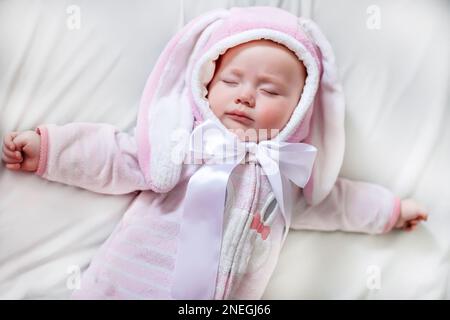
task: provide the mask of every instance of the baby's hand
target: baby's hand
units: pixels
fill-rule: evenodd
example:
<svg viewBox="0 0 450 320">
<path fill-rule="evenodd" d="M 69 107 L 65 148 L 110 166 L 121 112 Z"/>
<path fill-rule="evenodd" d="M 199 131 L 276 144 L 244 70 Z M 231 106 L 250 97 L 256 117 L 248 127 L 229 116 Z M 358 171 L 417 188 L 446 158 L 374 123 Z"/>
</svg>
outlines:
<svg viewBox="0 0 450 320">
<path fill-rule="evenodd" d="M 417 228 L 417 226 L 421 220 L 427 221 L 428 215 L 423 207 L 413 199 L 406 199 L 401 201 L 401 210 L 400 215 L 395 226 L 397 228 L 401 228 L 406 231 L 411 231 Z"/>
<path fill-rule="evenodd" d="M 39 161 L 40 143 L 40 135 L 33 131 L 26 131 L 22 132 L 9 132 L 4 138 L 2 153 L 2 159 L 8 169 L 15 170 L 29 171 L 33 172 L 37 170 Z"/>
</svg>

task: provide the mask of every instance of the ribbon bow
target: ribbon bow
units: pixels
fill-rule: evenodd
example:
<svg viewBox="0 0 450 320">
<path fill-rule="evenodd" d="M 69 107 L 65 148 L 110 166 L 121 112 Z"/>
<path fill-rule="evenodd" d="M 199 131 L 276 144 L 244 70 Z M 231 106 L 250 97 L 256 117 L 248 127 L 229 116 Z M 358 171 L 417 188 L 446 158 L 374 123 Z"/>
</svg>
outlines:
<svg viewBox="0 0 450 320">
<path fill-rule="evenodd" d="M 173 282 L 172 295 L 174 299 L 213 299 L 214 295 L 220 258 L 225 198 L 227 183 L 233 169 L 245 159 L 247 154 L 250 161 L 256 161 L 262 167 L 263 173 L 267 176 L 285 221 L 285 237 L 290 227 L 292 198 L 292 183 L 303 188 L 309 179 L 317 150 L 314 146 L 302 143 L 290 143 L 273 140 L 262 141 L 258 143 L 252 142 L 242 142 L 219 122 L 207 120 L 195 128 L 190 137 L 189 152 L 206 163 L 191 176 L 188 184 L 185 199 L 178 251 Z"/>
</svg>

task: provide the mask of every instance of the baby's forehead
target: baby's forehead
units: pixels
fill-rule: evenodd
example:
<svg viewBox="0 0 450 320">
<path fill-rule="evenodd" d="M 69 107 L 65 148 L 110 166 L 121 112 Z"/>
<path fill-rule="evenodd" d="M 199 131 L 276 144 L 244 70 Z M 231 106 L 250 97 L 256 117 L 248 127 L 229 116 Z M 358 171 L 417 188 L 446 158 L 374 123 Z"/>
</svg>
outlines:
<svg viewBox="0 0 450 320">
<path fill-rule="evenodd" d="M 271 40 L 265 39 L 257 39 L 259 40 L 254 40 L 242 43 L 229 48 L 220 56 L 222 57 L 226 57 L 238 51 L 242 52 L 243 51 L 248 51 L 252 49 L 258 48 L 258 50 L 263 50 L 270 51 L 274 49 L 279 51 L 283 51 L 294 57 L 298 59 L 294 52 L 285 46 L 281 44 Z"/>
<path fill-rule="evenodd" d="M 222 64 L 232 67 L 236 64 L 236 60 L 241 61 L 243 60 L 235 57 L 250 56 L 255 58 L 250 61 L 259 61 L 265 66 L 284 66 L 280 69 L 277 69 L 277 72 L 290 73 L 299 66 L 302 70 L 304 67 L 303 63 L 295 53 L 285 46 L 272 40 L 260 39 L 239 44 L 233 47 L 229 48 L 217 58 L 216 64 L 215 73 L 221 69 Z M 260 61 L 262 57 L 264 61 Z"/>
</svg>

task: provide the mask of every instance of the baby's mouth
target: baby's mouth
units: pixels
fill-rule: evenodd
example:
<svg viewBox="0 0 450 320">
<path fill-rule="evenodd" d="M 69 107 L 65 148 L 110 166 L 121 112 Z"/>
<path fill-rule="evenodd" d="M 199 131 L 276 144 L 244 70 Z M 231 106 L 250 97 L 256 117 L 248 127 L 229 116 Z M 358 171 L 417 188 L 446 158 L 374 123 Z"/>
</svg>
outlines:
<svg viewBox="0 0 450 320">
<path fill-rule="evenodd" d="M 248 125 L 252 124 L 255 121 L 252 119 L 244 113 L 239 111 L 232 111 L 224 114 L 226 115 L 233 120 L 243 124 Z"/>
</svg>

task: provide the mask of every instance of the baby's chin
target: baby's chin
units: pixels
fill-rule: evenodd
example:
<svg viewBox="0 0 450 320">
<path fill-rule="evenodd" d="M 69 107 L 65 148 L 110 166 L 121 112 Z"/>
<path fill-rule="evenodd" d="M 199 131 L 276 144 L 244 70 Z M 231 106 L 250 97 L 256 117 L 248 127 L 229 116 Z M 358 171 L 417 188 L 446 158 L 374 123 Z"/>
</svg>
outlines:
<svg viewBox="0 0 450 320">
<path fill-rule="evenodd" d="M 228 119 L 221 119 L 222 124 L 231 132 L 235 134 L 241 141 L 246 142 L 258 142 L 271 139 L 271 137 L 275 137 L 278 133 L 278 129 L 272 129 L 256 128 L 252 126 L 249 126 L 239 122 Z"/>
</svg>

